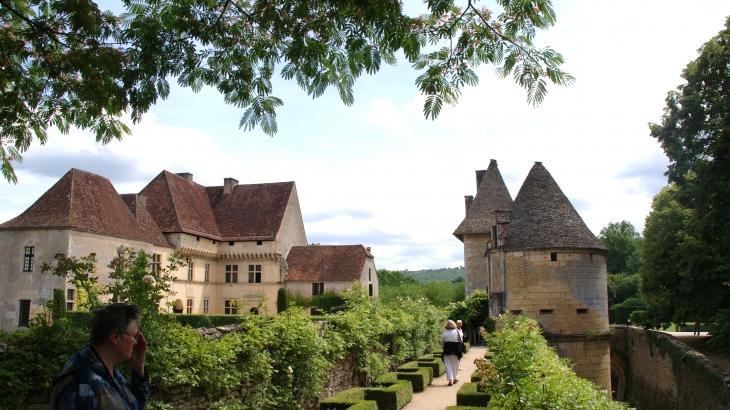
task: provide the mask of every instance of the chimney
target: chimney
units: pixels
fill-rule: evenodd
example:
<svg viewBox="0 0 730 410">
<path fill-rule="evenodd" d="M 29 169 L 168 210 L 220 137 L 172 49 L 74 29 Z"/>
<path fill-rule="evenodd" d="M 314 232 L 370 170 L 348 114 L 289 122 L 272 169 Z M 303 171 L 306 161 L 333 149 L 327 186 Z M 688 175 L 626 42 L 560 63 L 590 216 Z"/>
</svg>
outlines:
<svg viewBox="0 0 730 410">
<path fill-rule="evenodd" d="M 235 186 L 237 186 L 239 181 L 233 178 L 224 178 L 224 194 L 229 194 L 233 192 Z"/>
<path fill-rule="evenodd" d="M 465 199 L 465 212 L 469 212 L 468 211 L 473 201 L 474 197 L 470 195 L 468 195 L 464 197 Z"/>
<path fill-rule="evenodd" d="M 193 182 L 193 174 L 191 173 L 177 173 L 176 175 L 180 176 L 188 180 L 189 181 Z"/>
<path fill-rule="evenodd" d="M 147 199 L 146 195 L 138 194 L 137 197 L 140 204 L 146 209 Z"/>
<path fill-rule="evenodd" d="M 477 193 L 479 190 L 479 186 L 480 186 L 484 176 L 485 175 L 487 171 L 485 170 L 478 170 L 476 171 L 477 189 Z"/>
</svg>

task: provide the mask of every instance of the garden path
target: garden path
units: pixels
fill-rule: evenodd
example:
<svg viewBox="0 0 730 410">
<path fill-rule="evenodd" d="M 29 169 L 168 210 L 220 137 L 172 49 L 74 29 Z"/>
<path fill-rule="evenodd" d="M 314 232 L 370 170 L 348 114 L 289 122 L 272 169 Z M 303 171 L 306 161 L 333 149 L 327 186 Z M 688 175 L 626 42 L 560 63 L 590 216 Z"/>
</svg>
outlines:
<svg viewBox="0 0 730 410">
<path fill-rule="evenodd" d="M 405 406 L 402 410 L 444 410 L 447 406 L 456 406 L 456 394 L 463 383 L 470 382 L 471 374 L 476 370 L 475 359 L 483 357 L 486 350 L 486 346 L 474 346 L 463 356 L 460 362 L 459 378 L 460 382 L 453 386 L 449 386 L 446 378 L 446 374 L 434 379 L 424 392 L 414 393 L 412 401 Z"/>
</svg>

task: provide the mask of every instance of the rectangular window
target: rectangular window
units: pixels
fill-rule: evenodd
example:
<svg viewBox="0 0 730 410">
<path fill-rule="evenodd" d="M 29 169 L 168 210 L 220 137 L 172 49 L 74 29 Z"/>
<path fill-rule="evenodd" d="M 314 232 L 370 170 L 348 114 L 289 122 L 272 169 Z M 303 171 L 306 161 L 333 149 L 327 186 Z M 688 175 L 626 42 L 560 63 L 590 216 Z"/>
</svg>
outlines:
<svg viewBox="0 0 730 410">
<path fill-rule="evenodd" d="M 577 314 L 580 315 L 587 315 L 588 313 L 588 309 L 577 309 Z"/>
<path fill-rule="evenodd" d="M 188 264 L 188 281 L 193 281 L 194 277 L 194 263 L 191 261 L 189 261 Z"/>
<path fill-rule="evenodd" d="M 159 274 L 161 271 L 161 254 L 152 254 L 151 272 L 155 274 Z"/>
<path fill-rule="evenodd" d="M 249 265 L 248 270 L 248 282 L 251 283 L 261 283 L 261 265 Z"/>
<path fill-rule="evenodd" d="M 73 311 L 74 310 L 75 302 L 75 289 L 67 289 L 66 301 L 67 305 L 66 309 L 69 311 Z"/>
<path fill-rule="evenodd" d="M 540 309 L 539 312 L 540 315 L 551 315 L 554 313 L 554 309 Z"/>
<path fill-rule="evenodd" d="M 369 284 L 369 296 L 373 297 L 373 284 Z"/>
<path fill-rule="evenodd" d="M 312 283 L 312 295 L 315 295 L 324 294 L 324 283 Z"/>
<path fill-rule="evenodd" d="M 188 314 L 192 314 L 193 312 L 194 299 L 192 298 L 188 298 L 187 300 L 186 309 L 186 313 Z"/>
<path fill-rule="evenodd" d="M 234 241 L 229 241 L 229 246 L 234 246 Z"/>
<path fill-rule="evenodd" d="M 203 302 L 203 314 L 209 314 L 209 299 L 204 299 Z"/>
<path fill-rule="evenodd" d="M 32 247 L 25 247 L 24 255 L 23 270 L 25 272 L 32 272 L 34 268 L 34 247 L 30 246 Z"/>
<path fill-rule="evenodd" d="M 229 300 L 225 300 L 224 303 L 224 314 L 237 314 L 237 308 L 234 306 L 233 301 Z"/>
<path fill-rule="evenodd" d="M 368 268 L 368 281 L 372 281 L 371 270 L 371 268 Z"/>
<path fill-rule="evenodd" d="M 551 253 L 551 261 L 557 261 L 557 253 L 553 252 L 555 253 Z"/>
<path fill-rule="evenodd" d="M 263 245 L 263 241 L 259 240 L 258 242 L 257 240 L 257 246 L 259 246 Z"/>
<path fill-rule="evenodd" d="M 225 280 L 226 283 L 238 283 L 238 265 L 226 265 Z"/>
<path fill-rule="evenodd" d="M 204 268 L 204 282 L 210 282 L 210 265 L 209 263 L 205 263 Z"/>
<path fill-rule="evenodd" d="M 30 316 L 30 300 L 19 300 L 19 313 L 18 326 L 24 327 L 28 327 Z"/>
</svg>

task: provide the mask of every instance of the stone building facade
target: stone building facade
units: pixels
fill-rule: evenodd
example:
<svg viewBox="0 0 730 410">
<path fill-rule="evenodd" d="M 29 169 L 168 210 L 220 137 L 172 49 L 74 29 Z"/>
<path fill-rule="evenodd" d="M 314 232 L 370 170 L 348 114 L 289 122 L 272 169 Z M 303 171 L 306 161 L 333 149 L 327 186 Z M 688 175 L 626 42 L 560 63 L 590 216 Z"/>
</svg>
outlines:
<svg viewBox="0 0 730 410">
<path fill-rule="evenodd" d="M 351 287 L 354 281 L 359 281 L 368 294 L 373 297 L 378 297 L 378 280 L 373 256 L 370 252 L 370 248 L 366 248 L 361 245 L 319 245 L 315 246 L 293 246 L 287 259 L 288 271 L 286 282 L 286 288 L 292 293 L 297 293 L 305 297 L 309 297 L 331 291 L 339 293 Z"/>
<path fill-rule="evenodd" d="M 116 257 L 118 246 L 140 249 L 153 256 L 149 268 L 154 271 L 159 265 L 166 266 L 168 257 L 175 253 L 185 257 L 188 265 L 176 271 L 172 291 L 176 294 L 170 299 L 176 313 L 232 314 L 241 309 L 252 310 L 262 305 L 274 313 L 278 289 L 286 285 L 288 269 L 287 258 L 292 248 L 306 247 L 307 241 L 295 183 L 239 184 L 234 178 L 225 178 L 222 186 L 205 187 L 194 182 L 192 174 L 163 171 L 137 194 L 119 195 L 108 178 L 73 168 L 21 215 L 0 225 L 0 317 L 0 328 L 9 331 L 27 325 L 29 319 L 42 310 L 42 300 L 52 300 L 54 289 L 63 289 L 67 296 L 67 307 L 73 311 L 77 290 L 65 280 L 40 271 L 42 263 L 53 263 L 56 253 L 79 257 L 94 253 L 98 261 L 97 274 L 102 285 L 110 283 L 108 264 Z M 314 271 L 331 269 L 323 264 L 309 266 Z"/>
<path fill-rule="evenodd" d="M 467 294 L 479 289 L 487 291 L 489 296 L 490 315 L 523 313 L 538 320 L 548 341 L 562 357 L 570 357 L 576 373 L 610 391 L 610 351 L 607 333 L 609 327 L 607 297 L 606 247 L 593 235 L 545 167 L 539 161 L 533 166 L 514 201 L 510 197 L 496 163 L 493 159 L 486 171 L 477 171 L 477 196 L 466 198 L 466 217 L 454 233 L 464 244 Z"/>
</svg>

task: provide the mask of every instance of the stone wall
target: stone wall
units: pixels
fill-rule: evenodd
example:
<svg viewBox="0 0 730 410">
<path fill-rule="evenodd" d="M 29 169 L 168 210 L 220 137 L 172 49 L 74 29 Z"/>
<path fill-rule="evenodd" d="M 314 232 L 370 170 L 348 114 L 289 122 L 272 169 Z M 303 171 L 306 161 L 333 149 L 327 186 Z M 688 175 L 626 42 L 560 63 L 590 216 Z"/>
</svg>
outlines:
<svg viewBox="0 0 730 410">
<path fill-rule="evenodd" d="M 695 351 L 672 336 L 665 333 L 620 325 L 614 327 L 615 331 L 610 339 L 612 384 L 616 399 L 629 402 L 631 406 L 641 410 L 663 410 L 674 409 L 691 410 L 728 408 L 730 401 L 730 377 L 700 353 Z"/>
<path fill-rule="evenodd" d="M 485 255 L 486 248 L 491 236 L 488 234 L 469 234 L 464 236 L 465 285 L 465 292 L 467 297 L 477 290 L 487 291 L 488 281 L 488 274 L 487 259 Z"/>
</svg>

